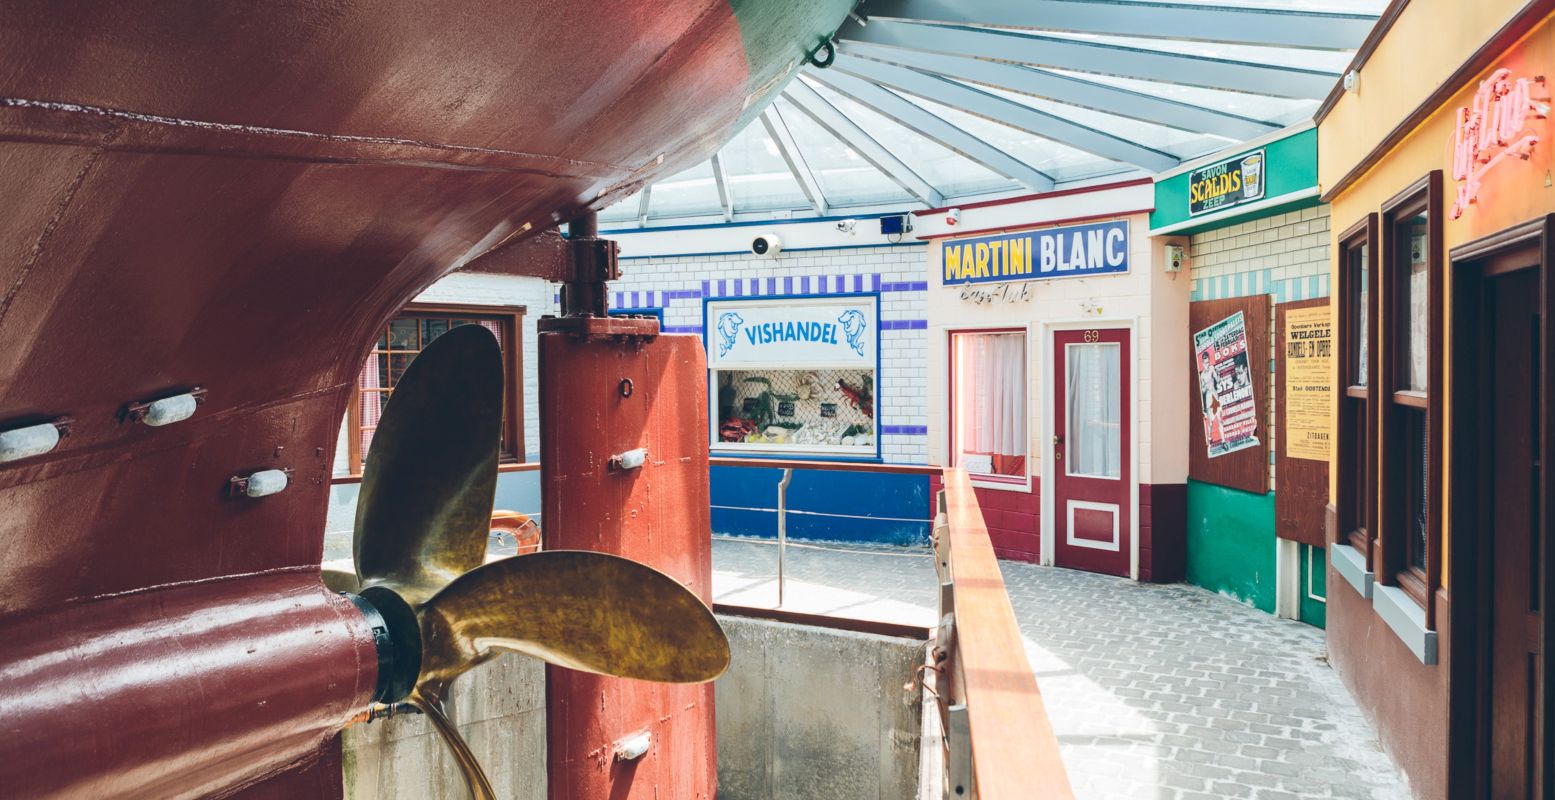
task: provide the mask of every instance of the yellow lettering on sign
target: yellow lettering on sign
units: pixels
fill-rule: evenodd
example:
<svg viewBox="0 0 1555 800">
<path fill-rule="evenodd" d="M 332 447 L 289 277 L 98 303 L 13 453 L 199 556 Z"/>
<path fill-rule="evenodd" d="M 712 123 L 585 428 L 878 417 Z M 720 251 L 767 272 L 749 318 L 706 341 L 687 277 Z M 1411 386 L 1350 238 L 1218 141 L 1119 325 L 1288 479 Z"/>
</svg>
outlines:
<svg viewBox="0 0 1555 800">
<path fill-rule="evenodd" d="M 1012 267 L 1012 271 L 1016 274 L 1028 274 L 1030 270 L 1028 243 L 1027 239 L 1022 238 L 1009 241 L 1009 257 Z"/>
<path fill-rule="evenodd" d="M 959 279 L 960 275 L 961 262 L 960 257 L 960 248 L 955 245 L 947 245 L 944 250 L 944 280 L 948 281 Z"/>
<path fill-rule="evenodd" d="M 988 243 L 979 243 L 975 244 L 975 251 L 976 277 L 989 277 L 988 265 L 990 253 Z"/>
</svg>

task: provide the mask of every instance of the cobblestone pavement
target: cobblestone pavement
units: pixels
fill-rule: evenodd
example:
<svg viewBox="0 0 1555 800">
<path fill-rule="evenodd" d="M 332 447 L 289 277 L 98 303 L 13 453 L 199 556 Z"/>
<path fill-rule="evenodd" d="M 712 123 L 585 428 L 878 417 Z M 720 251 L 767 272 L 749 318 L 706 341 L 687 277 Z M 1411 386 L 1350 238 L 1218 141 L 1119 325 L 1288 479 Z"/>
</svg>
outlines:
<svg viewBox="0 0 1555 800">
<path fill-rule="evenodd" d="M 1195 587 L 1143 585 L 1112 577 L 1004 561 L 1001 567 L 1075 792 L 1083 800 L 1152 800 L 1356 798 L 1399 800 L 1410 797 L 1395 767 L 1377 745 L 1372 730 L 1326 660 L 1322 632 L 1297 622 L 1280 619 Z M 786 560 L 785 609 L 929 625 L 934 621 L 933 564 L 925 554 L 899 550 L 821 549 L 790 544 Z M 776 547 L 771 543 L 718 539 L 714 543 L 714 593 L 718 602 L 768 606 L 775 604 Z"/>
</svg>

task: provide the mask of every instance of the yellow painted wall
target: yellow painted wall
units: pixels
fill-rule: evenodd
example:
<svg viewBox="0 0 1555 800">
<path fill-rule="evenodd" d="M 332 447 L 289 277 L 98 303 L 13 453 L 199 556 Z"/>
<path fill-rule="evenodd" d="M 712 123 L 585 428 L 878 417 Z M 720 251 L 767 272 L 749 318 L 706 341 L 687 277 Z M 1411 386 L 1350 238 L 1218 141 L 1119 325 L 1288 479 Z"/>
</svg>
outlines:
<svg viewBox="0 0 1555 800">
<path fill-rule="evenodd" d="M 1526 0 L 1411 0 L 1360 72 L 1360 93 L 1344 95 L 1319 127 L 1319 184 L 1330 188 L 1354 165 L 1358 163 L 1486 41 L 1522 8 Z"/>
<path fill-rule="evenodd" d="M 1459 184 L 1452 179 L 1452 142 L 1457 110 L 1469 103 L 1482 78 L 1499 67 L 1511 68 L 1514 77 L 1544 75 L 1555 88 L 1555 25 L 1547 18 L 1473 79 L 1356 182 L 1332 200 L 1332 286 L 1339 287 L 1339 235 L 1431 170 L 1443 170 L 1444 251 L 1506 228 L 1555 211 L 1555 190 L 1552 186 L 1552 153 L 1555 149 L 1555 118 L 1533 122 L 1530 128 L 1544 137 L 1528 161 L 1508 159 L 1484 178 L 1479 202 L 1454 221 L 1449 215 Z M 1360 96 L 1348 95 L 1319 127 L 1319 169 L 1324 191 L 1360 161 L 1439 81 L 1470 56 L 1505 20 L 1502 8 L 1522 5 L 1508 0 L 1478 0 L 1474 3 L 1438 1 L 1412 2 L 1377 51 L 1379 56 L 1364 68 Z M 1450 354 L 1453 328 L 1449 279 L 1431 289 L 1441 294 L 1447 309 L 1443 349 Z M 1445 386 L 1431 389 L 1442 393 L 1444 413 L 1450 421 L 1452 399 Z M 1449 485 L 1453 461 L 1449 447 L 1444 464 L 1444 486 Z M 1460 26 L 1472 26 L 1480 40 L 1469 41 Z M 1450 497 L 1443 497 L 1443 520 L 1450 519 Z M 1330 496 L 1332 500 L 1338 468 L 1330 469 Z M 1426 64 L 1426 52 L 1434 52 L 1441 63 Z M 1487 31 L 1480 14 L 1496 18 Z M 1445 541 L 1442 585 L 1447 586 Z M 1443 278 L 1450 278 L 1451 264 L 1447 263 Z M 1444 431 L 1444 445 L 1451 442 L 1450 433 Z"/>
</svg>

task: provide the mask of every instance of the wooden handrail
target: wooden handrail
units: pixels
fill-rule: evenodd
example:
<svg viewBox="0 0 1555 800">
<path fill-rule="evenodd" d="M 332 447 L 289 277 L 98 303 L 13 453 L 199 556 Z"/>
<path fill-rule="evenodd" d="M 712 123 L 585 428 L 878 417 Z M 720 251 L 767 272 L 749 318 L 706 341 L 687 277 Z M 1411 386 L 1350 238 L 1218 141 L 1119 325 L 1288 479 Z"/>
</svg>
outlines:
<svg viewBox="0 0 1555 800">
<path fill-rule="evenodd" d="M 868 462 L 799 460 L 713 456 L 709 460 L 711 466 L 832 471 L 841 471 L 903 475 L 940 475 L 944 468 L 934 465 L 889 464 Z"/>
<path fill-rule="evenodd" d="M 1029 798 L 1064 800 L 1074 797 L 1041 693 L 1025 652 L 1019 629 L 973 488 L 965 469 L 946 469 L 945 476 L 951 573 L 954 583 L 954 651 L 952 655 L 956 701 L 965 705 L 970 726 L 975 795 L 982 800 L 1015 800 Z"/>
</svg>

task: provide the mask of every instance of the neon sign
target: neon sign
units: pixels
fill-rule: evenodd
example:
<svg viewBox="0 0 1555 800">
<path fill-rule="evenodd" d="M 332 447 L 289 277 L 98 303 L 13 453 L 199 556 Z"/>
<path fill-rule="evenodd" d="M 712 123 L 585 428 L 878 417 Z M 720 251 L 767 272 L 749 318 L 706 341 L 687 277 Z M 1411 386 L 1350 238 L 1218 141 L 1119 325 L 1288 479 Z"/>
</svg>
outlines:
<svg viewBox="0 0 1555 800">
<path fill-rule="evenodd" d="M 1529 119 L 1545 119 L 1549 112 L 1548 97 L 1532 98 L 1532 86 L 1536 83 L 1543 87 L 1544 76 L 1512 80 L 1510 70 L 1502 67 L 1481 82 L 1469 106 L 1458 110 L 1454 138 L 1452 177 L 1460 183 L 1450 215 L 1452 219 L 1460 218 L 1470 205 L 1478 202 L 1482 178 L 1509 156 L 1528 161 L 1541 136 L 1525 131 Z"/>
</svg>

